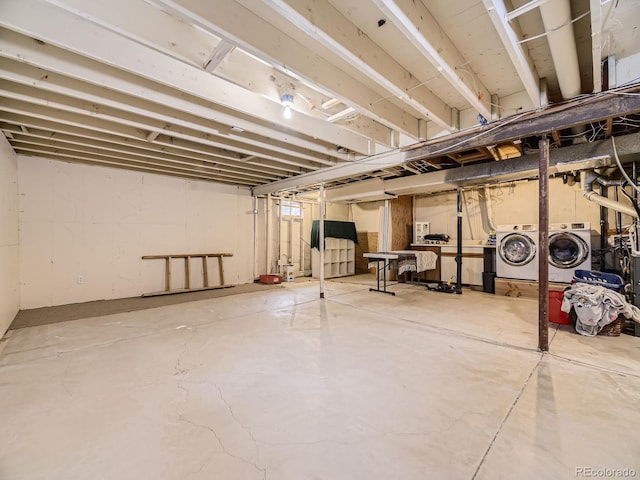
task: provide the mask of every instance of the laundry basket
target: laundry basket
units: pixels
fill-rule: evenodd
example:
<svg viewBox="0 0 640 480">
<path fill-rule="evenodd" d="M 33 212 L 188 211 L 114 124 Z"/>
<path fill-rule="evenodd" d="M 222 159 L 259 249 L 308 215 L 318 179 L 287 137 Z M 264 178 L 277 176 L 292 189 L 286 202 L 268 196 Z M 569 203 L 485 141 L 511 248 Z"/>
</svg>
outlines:
<svg viewBox="0 0 640 480">
<path fill-rule="evenodd" d="M 599 333 L 598 331 L 598 336 L 620 336 L 624 325 L 624 321 L 625 317 L 623 315 L 619 315 L 617 319 L 603 327 Z M 574 308 L 571 309 L 568 315 L 571 323 L 575 330 L 577 315 Z"/>
<path fill-rule="evenodd" d="M 622 293 L 624 286 L 624 280 L 619 275 L 591 270 L 582 270 L 578 269 L 574 271 L 573 283 L 578 282 L 601 286 L 608 288 L 617 292 Z"/>
</svg>

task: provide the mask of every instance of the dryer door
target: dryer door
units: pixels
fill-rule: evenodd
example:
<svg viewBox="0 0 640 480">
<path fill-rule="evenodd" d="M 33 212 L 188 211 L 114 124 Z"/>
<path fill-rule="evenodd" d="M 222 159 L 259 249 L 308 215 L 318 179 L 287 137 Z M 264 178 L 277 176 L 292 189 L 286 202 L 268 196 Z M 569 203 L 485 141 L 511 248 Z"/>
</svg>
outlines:
<svg viewBox="0 0 640 480">
<path fill-rule="evenodd" d="M 555 267 L 565 269 L 571 269 L 576 267 L 585 261 L 589 254 L 589 248 L 586 242 L 578 236 L 570 232 L 558 232 L 550 235 L 549 240 L 549 263 Z"/>
<path fill-rule="evenodd" d="M 529 236 L 515 232 L 507 235 L 503 238 L 498 246 L 498 251 L 501 259 L 506 263 L 513 266 L 523 266 L 531 262 L 536 257 L 536 246 L 533 240 Z"/>
</svg>

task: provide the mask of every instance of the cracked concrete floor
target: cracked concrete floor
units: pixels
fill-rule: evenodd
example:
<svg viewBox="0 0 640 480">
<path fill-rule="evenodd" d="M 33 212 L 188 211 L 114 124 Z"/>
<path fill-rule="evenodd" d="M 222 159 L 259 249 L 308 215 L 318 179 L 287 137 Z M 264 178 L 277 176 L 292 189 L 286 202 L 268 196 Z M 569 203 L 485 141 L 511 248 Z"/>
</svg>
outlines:
<svg viewBox="0 0 640 480">
<path fill-rule="evenodd" d="M 462 296 L 429 292 L 415 285 L 395 285 L 396 297 L 368 291 L 366 284 L 327 282 L 325 301 L 318 300 L 318 282 L 286 284 L 285 288 L 10 331 L 0 346 L 0 479 L 275 479 L 279 480 L 400 479 L 575 479 L 578 468 L 630 468 L 640 475 L 640 339 L 628 336 L 585 338 L 562 327 L 551 330 L 551 354 L 537 353 L 537 303 L 532 300 L 496 296 L 465 290 Z"/>
</svg>

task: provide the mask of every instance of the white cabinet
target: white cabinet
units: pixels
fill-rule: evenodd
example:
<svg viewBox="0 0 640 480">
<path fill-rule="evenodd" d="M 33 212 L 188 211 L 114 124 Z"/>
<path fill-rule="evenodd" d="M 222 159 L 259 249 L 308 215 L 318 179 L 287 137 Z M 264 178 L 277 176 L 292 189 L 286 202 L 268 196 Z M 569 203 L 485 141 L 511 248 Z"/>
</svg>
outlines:
<svg viewBox="0 0 640 480">
<path fill-rule="evenodd" d="M 345 239 L 325 237 L 324 263 L 324 278 L 330 278 L 355 274 L 355 245 L 353 241 Z M 320 254 L 318 249 L 312 248 L 312 276 L 316 278 L 320 277 L 320 264 L 319 260 Z"/>
</svg>

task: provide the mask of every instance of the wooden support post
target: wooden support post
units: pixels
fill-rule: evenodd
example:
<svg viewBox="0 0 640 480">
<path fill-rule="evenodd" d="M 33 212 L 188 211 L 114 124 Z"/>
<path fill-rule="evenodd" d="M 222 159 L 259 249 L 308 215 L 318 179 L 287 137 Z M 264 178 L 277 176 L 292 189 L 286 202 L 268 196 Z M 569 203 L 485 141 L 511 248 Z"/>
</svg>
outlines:
<svg viewBox="0 0 640 480">
<path fill-rule="evenodd" d="M 611 136 L 612 132 L 612 123 L 613 119 L 614 118 L 610 117 L 606 119 L 605 136 L 605 138 L 609 138 Z"/>
<path fill-rule="evenodd" d="M 208 286 L 209 288 L 208 268 L 208 264 L 207 257 L 206 255 L 202 257 L 203 278 L 203 287 L 207 288 Z"/>
<path fill-rule="evenodd" d="M 172 290 L 171 289 L 171 258 L 169 255 L 166 259 L 165 278 L 165 289 L 168 291 Z"/>
<path fill-rule="evenodd" d="M 186 256 L 184 259 L 185 265 L 185 287 L 186 289 L 190 289 L 190 256 Z"/>
<path fill-rule="evenodd" d="M 221 286 L 225 284 L 224 277 L 223 261 L 222 256 L 218 256 L 219 276 Z"/>
<path fill-rule="evenodd" d="M 538 348 L 544 352 L 549 350 L 548 333 L 548 256 L 549 252 L 548 237 L 548 178 L 549 156 L 549 142 L 547 137 L 543 136 L 539 142 L 539 252 L 538 256 L 539 264 L 539 281 L 538 285 L 539 309 L 539 343 Z"/>
</svg>

